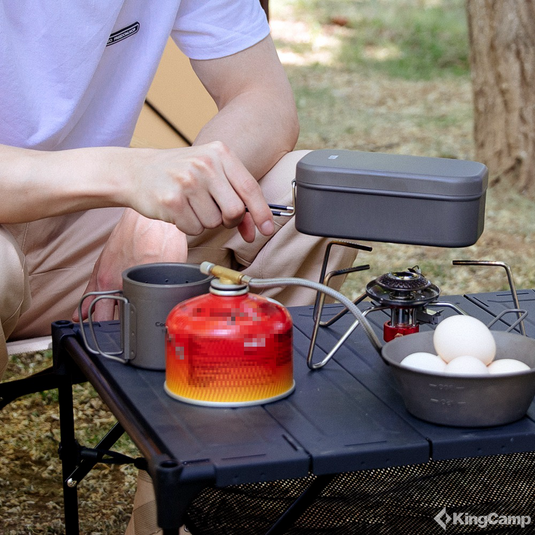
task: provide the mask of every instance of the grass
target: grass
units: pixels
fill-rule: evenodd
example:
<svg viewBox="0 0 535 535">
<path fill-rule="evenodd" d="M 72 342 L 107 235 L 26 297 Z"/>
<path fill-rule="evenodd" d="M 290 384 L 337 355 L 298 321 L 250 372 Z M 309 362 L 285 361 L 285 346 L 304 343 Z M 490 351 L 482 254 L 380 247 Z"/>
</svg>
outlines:
<svg viewBox="0 0 535 535">
<path fill-rule="evenodd" d="M 62 507 L 61 464 L 58 454 L 60 439 L 58 398 L 56 389 L 22 397 L 0 411 L 0 421 L 3 431 L 0 465 L 0 533 L 8 535 L 47 534 L 60 534 L 64 532 Z M 82 533 L 123 534 L 132 506 L 137 471 L 132 465 L 116 466 L 100 464 L 93 469 L 79 486 L 79 499 L 81 515 L 80 525 Z M 116 421 L 90 384 L 86 383 L 73 386 L 76 424 L 76 437 L 80 444 L 93 448 Z M 50 366 L 52 362 L 51 350 L 41 353 L 25 354 L 12 357 L 4 380 L 10 380 L 25 376 Z M 134 457 L 140 455 L 128 436 L 123 435 L 114 449 Z"/>
<path fill-rule="evenodd" d="M 297 148 L 337 148 L 468 159 L 473 158 L 472 122 L 473 110 L 468 61 L 468 44 L 464 4 L 460 1 L 364 1 L 335 0 L 326 2 L 297 0 L 272 0 L 271 5 L 273 35 L 294 91 L 301 124 L 301 136 Z"/>
</svg>

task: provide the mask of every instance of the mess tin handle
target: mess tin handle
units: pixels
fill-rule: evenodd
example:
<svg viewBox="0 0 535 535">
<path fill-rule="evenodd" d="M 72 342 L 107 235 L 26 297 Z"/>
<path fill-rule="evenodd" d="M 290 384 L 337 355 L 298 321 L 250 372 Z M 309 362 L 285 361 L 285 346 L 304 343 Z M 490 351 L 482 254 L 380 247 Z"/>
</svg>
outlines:
<svg viewBox="0 0 535 535">
<path fill-rule="evenodd" d="M 122 303 L 120 317 L 121 329 L 122 333 L 130 333 L 130 316 L 129 311 L 130 303 L 121 290 L 113 290 L 111 291 L 100 291 L 90 292 L 84 295 L 80 300 L 78 309 L 79 313 L 79 321 L 80 329 L 83 341 L 88 351 L 93 354 L 102 356 L 123 363 L 128 363 L 128 358 L 124 356 L 120 357 L 119 355 L 128 355 L 129 351 L 124 348 L 126 337 L 121 337 L 121 350 L 113 352 L 106 352 L 102 350 L 98 342 L 94 327 L 92 316 L 94 308 L 98 301 L 105 299 L 112 299 Z M 90 303 L 88 310 L 88 317 L 87 324 L 84 324 L 82 318 L 82 305 L 86 298 L 96 296 L 94 300 Z M 95 347 L 92 347 L 86 334 L 86 326 L 90 333 Z"/>
</svg>

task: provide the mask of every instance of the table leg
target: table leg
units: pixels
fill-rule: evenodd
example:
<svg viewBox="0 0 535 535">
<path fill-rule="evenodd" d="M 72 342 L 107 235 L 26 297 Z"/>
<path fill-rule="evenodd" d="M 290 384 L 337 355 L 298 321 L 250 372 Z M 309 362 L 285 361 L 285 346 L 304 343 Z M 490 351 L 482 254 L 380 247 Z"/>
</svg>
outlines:
<svg viewBox="0 0 535 535">
<path fill-rule="evenodd" d="M 74 416 L 73 407 L 72 386 L 67 378 L 63 378 L 58 389 L 59 395 L 60 421 L 60 432 L 61 436 L 60 455 L 62 463 L 62 470 L 64 505 L 65 529 L 66 535 L 79 535 L 79 527 L 77 489 L 76 485 L 69 485 L 69 477 L 77 467 L 78 445 L 75 438 L 74 427 Z"/>
<path fill-rule="evenodd" d="M 310 485 L 293 503 L 282 515 L 270 529 L 266 533 L 266 535 L 276 535 L 280 533 L 283 533 L 292 526 L 294 522 L 298 519 L 320 494 L 330 482 L 334 479 L 335 475 L 328 474 L 326 475 L 318 476 Z"/>
<path fill-rule="evenodd" d="M 73 383 L 69 356 L 63 348 L 63 338 L 75 335 L 74 331 L 68 327 L 69 323 L 58 322 L 52 326 L 53 342 L 53 358 L 58 380 L 58 390 L 60 421 L 60 444 L 59 451 L 62 464 L 62 472 L 64 503 L 65 535 L 79 535 L 79 522 L 77 489 L 76 485 L 69 485 L 69 477 L 77 466 L 79 448 L 75 436 L 73 400 L 72 384 Z"/>
<path fill-rule="evenodd" d="M 149 462 L 149 471 L 153 479 L 157 505 L 158 525 L 163 528 L 165 534 L 178 534 L 178 527 L 184 523 L 185 513 L 191 502 L 203 489 L 215 484 L 215 469 L 211 462 L 201 463 L 181 463 L 163 456 L 153 458 L 154 463 Z"/>
</svg>

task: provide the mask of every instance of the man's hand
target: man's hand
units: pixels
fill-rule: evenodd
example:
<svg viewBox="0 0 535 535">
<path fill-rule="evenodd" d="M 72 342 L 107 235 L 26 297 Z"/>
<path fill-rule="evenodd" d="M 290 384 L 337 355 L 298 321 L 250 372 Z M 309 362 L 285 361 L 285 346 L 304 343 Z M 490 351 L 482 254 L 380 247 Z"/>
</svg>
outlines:
<svg viewBox="0 0 535 535">
<path fill-rule="evenodd" d="M 256 180 L 228 147 L 219 141 L 206 144 L 187 148 L 161 150 L 147 149 L 136 149 L 125 162 L 125 172 L 128 173 L 130 186 L 124 190 L 126 204 L 145 216 L 172 223 L 187 235 L 197 235 L 206 229 L 212 229 L 222 225 L 227 228 L 237 227 L 245 240 L 251 242 L 254 238 L 254 226 L 267 237 L 274 232 L 273 217 Z M 247 208 L 250 215 L 245 217 Z"/>
<path fill-rule="evenodd" d="M 136 265 L 155 262 L 186 262 L 188 253 L 186 236 L 174 226 L 167 223 L 147 219 L 132 211 L 127 209 L 105 246 L 96 263 L 92 275 L 84 293 L 104 290 L 108 291 L 122 288 L 122 272 L 129 267 Z M 113 320 L 115 310 L 115 302 L 111 299 L 99 300 L 95 308 L 94 320 L 99 321 Z M 86 319 L 90 300 L 86 298 L 82 311 L 83 319 Z M 79 321 L 77 309 L 73 315 L 73 321 Z"/>
</svg>

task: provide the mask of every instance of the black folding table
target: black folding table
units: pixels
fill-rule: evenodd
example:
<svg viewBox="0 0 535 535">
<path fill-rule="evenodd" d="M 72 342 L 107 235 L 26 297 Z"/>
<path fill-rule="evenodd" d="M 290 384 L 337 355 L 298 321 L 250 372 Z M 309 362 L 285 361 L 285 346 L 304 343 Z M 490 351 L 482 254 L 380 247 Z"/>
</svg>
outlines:
<svg viewBox="0 0 535 535">
<path fill-rule="evenodd" d="M 87 353 L 77 326 L 66 321 L 53 324 L 54 367 L 63 378 L 59 384 L 61 436 L 67 535 L 78 533 L 78 510 L 76 487 L 84 472 L 80 457 L 80 447 L 76 441 L 73 414 L 72 383 L 88 379 L 123 428 L 104 439 L 103 446 L 110 447 L 124 428 L 145 459 L 139 464 L 148 470 L 155 484 L 159 525 L 168 533 L 176 533 L 193 498 L 204 488 L 303 477 L 313 474 L 320 477 L 368 469 L 420 464 L 434 460 L 486 456 L 535 450 L 535 403 L 522 420 L 503 426 L 478 429 L 454 428 L 430 424 L 409 415 L 390 372 L 359 326 L 324 369 L 313 371 L 308 370 L 306 360 L 313 323 L 313 307 L 290 308 L 294 323 L 294 375 L 297 388 L 288 398 L 269 404 L 235 409 L 199 407 L 174 400 L 163 391 L 164 372 L 144 370 Z M 514 308 L 510 292 L 441 297 L 459 306 L 468 313 L 488 323 L 504 309 Z M 320 328 L 314 360 L 323 358 L 354 320 L 349 313 L 329 328 Z M 97 337 L 104 350 L 118 350 L 120 327 L 116 321 L 97 324 Z M 530 312 L 525 322 L 527 336 L 535 337 L 535 290 L 518 291 L 521 308 Z M 387 316 L 380 312 L 367 315 L 379 333 Z M 503 330 L 516 318 L 506 315 L 492 329 Z M 325 318 L 340 311 L 337 305 L 330 305 L 324 308 Z M 443 317 L 457 312 L 444 308 Z"/>
</svg>

